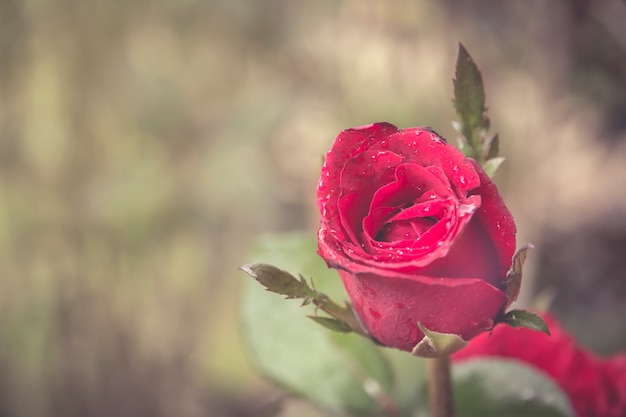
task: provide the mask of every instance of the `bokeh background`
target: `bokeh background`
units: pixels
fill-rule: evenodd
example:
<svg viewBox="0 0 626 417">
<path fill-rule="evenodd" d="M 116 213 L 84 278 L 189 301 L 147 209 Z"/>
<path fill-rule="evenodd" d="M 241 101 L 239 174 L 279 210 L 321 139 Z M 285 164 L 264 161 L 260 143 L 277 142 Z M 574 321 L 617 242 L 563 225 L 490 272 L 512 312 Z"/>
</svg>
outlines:
<svg viewBox="0 0 626 417">
<path fill-rule="evenodd" d="M 452 75 L 459 40 L 464 43 L 483 71 L 493 127 L 500 132 L 502 153 L 509 158 L 496 179 L 518 222 L 520 244 L 531 241 L 537 248 L 530 256 L 521 304 L 530 304 L 539 294 L 583 343 L 604 354 L 626 348 L 626 123 L 626 4 L 619 0 L 511 0 L 507 1 L 403 0 L 0 0 L 0 416 L 78 417 L 105 416 L 262 416 L 283 394 L 256 374 L 247 359 L 239 331 L 238 300 L 248 246 L 261 233 L 316 229 L 315 189 L 322 156 L 340 129 L 386 119 L 400 126 L 429 125 L 453 141 Z M 281 415 L 305 415 L 286 407 Z"/>
</svg>

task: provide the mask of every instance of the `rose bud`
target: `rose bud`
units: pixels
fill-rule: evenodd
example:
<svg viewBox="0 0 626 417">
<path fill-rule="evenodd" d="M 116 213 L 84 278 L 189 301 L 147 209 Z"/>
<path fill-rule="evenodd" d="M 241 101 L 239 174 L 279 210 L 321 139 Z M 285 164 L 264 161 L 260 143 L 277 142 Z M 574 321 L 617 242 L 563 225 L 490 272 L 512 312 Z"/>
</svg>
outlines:
<svg viewBox="0 0 626 417">
<path fill-rule="evenodd" d="M 476 161 L 467 158 L 428 127 L 400 129 L 386 122 L 346 130 L 340 133 L 326 156 L 318 187 L 317 199 L 322 218 L 318 234 L 318 252 L 330 267 L 338 269 L 355 311 L 363 325 L 378 343 L 422 355 L 417 346 L 425 337 L 422 329 L 455 335 L 466 341 L 493 326 L 507 304 L 505 291 L 506 277 L 515 249 L 515 224 L 496 187 Z"/>
<path fill-rule="evenodd" d="M 483 357 L 500 357 L 513 359 L 526 363 L 553 380 L 569 398 L 578 417 L 626 417 L 626 354 L 622 353 L 609 358 L 602 358 L 576 344 L 574 337 L 561 327 L 559 323 L 554 317 L 544 313 L 542 317 L 550 328 L 551 336 L 528 329 L 518 329 L 504 325 L 497 325 L 491 334 L 485 333 L 473 339 L 467 347 L 453 356 L 453 360 L 460 361 Z"/>
</svg>

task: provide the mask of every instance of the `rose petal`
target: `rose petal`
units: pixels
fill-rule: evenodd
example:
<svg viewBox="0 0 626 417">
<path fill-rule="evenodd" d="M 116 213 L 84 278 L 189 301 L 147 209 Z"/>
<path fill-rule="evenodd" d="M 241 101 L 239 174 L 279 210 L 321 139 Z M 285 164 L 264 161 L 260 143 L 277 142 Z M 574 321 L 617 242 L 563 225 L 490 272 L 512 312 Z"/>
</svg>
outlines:
<svg viewBox="0 0 626 417">
<path fill-rule="evenodd" d="M 371 274 L 353 274 L 343 271 L 339 271 L 355 308 L 360 314 L 360 318 L 370 331 L 382 344 L 410 351 L 423 338 L 423 334 L 417 326 L 418 322 L 430 330 L 445 333 L 454 333 L 467 340 L 488 329 L 493 325 L 493 320 L 507 300 L 502 291 L 479 279 L 467 279 L 443 280 L 422 276 L 410 280 L 406 279 L 384 278 Z"/>
<path fill-rule="evenodd" d="M 394 180 L 376 190 L 371 201 L 371 208 L 385 206 L 392 207 L 408 203 L 413 203 L 417 201 L 422 201 L 421 196 L 428 195 L 424 198 L 430 199 L 438 197 L 443 198 L 447 198 L 450 194 L 450 189 L 436 176 L 429 170 L 424 167 L 411 163 L 405 163 L 397 166 L 394 172 Z"/>
<path fill-rule="evenodd" d="M 372 199 L 377 189 L 394 180 L 394 172 L 393 167 L 402 162 L 402 157 L 388 152 L 376 151 L 366 152 L 347 161 L 341 171 L 340 187 L 341 191 L 338 201 L 341 225 L 356 244 L 356 237 L 360 235 L 362 220 L 368 213 Z"/>
<path fill-rule="evenodd" d="M 370 240 L 377 240 L 376 236 L 385 223 L 391 213 L 398 211 L 398 216 L 407 216 L 397 218 L 396 220 L 406 219 L 417 216 L 420 211 L 424 211 L 424 217 L 433 216 L 439 208 L 433 204 L 434 199 L 445 200 L 449 194 L 449 190 L 434 176 L 422 167 L 410 164 L 401 164 L 395 169 L 395 180 L 379 188 L 375 193 L 372 199 L 368 214 L 363 220 L 363 229 Z M 399 212 L 402 208 L 406 209 L 401 213 Z M 429 213 L 432 208 L 433 212 Z"/>
<path fill-rule="evenodd" d="M 397 131 L 397 129 L 394 125 L 387 123 L 375 123 L 375 124 L 344 130 L 337 137 L 327 154 L 323 165 L 318 188 L 318 203 L 321 211 L 322 205 L 329 204 L 334 204 L 334 200 L 329 202 L 325 197 L 329 194 L 335 194 L 335 199 L 339 195 L 339 182 L 340 178 L 337 174 L 341 172 L 345 163 L 352 158 L 364 150 L 370 145 L 384 138 Z"/>
<path fill-rule="evenodd" d="M 448 241 L 450 245 L 446 257 L 435 260 L 420 272 L 428 276 L 454 278 L 459 277 L 469 277 L 482 279 L 502 290 L 504 286 L 504 281 L 500 272 L 499 254 L 491 239 L 481 223 L 468 219 L 463 230 L 453 234 L 455 239 Z"/>
<path fill-rule="evenodd" d="M 387 139 L 385 150 L 409 157 L 416 163 L 423 166 L 435 166 L 441 168 L 453 186 L 461 194 L 480 186 L 480 180 L 471 162 L 457 149 L 449 145 L 433 131 L 422 128 L 408 128 L 396 132 Z M 374 144 L 370 149 L 381 149 L 383 141 Z"/>
<path fill-rule="evenodd" d="M 472 193 L 480 195 L 482 200 L 480 209 L 476 213 L 474 217 L 481 224 L 499 255 L 500 274 L 504 276 L 507 272 L 511 265 L 516 246 L 516 226 L 512 215 L 506 206 L 496 186 L 476 161 L 472 161 L 480 178 L 481 184 L 479 188 Z"/>
</svg>

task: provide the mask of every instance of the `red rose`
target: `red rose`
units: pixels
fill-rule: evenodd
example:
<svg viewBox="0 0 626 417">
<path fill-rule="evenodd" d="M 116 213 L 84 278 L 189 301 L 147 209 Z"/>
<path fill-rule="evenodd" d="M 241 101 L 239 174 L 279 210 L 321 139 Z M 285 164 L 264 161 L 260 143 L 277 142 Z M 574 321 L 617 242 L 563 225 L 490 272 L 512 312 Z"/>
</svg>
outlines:
<svg viewBox="0 0 626 417">
<path fill-rule="evenodd" d="M 504 291 L 506 277 L 515 249 L 515 224 L 496 187 L 475 160 L 469 159 L 429 128 L 412 128 L 400 130 L 387 122 L 344 130 L 338 136 L 326 157 L 318 187 L 318 203 L 322 217 L 318 237 L 318 252 L 330 267 L 338 269 L 356 312 L 373 337 L 382 344 L 411 352 L 424 336 L 417 323 L 435 332 L 456 334 L 467 340 L 491 327 L 508 301 Z"/>
<path fill-rule="evenodd" d="M 592 353 L 577 346 L 573 337 L 562 329 L 557 321 L 549 315 L 543 314 L 543 318 L 550 328 L 551 336 L 531 330 L 522 328 L 518 329 L 505 325 L 496 326 L 491 334 L 483 334 L 473 339 L 467 347 L 453 356 L 454 361 L 460 361 L 475 357 L 496 356 L 516 359 L 531 365 L 554 380 L 568 396 L 573 407 L 579 417 L 626 417 L 626 355 L 622 354 L 609 359 L 601 359 Z"/>
</svg>

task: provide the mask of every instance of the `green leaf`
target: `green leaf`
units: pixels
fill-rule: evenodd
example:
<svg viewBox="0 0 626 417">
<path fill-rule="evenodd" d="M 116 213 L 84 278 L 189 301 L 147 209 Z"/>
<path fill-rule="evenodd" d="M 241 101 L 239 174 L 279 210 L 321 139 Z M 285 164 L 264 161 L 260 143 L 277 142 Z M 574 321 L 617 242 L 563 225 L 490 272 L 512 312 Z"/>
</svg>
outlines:
<svg viewBox="0 0 626 417">
<path fill-rule="evenodd" d="M 463 126 L 461 122 L 457 121 L 452 121 L 452 126 L 459 134 L 463 134 Z"/>
<path fill-rule="evenodd" d="M 485 159 L 487 160 L 492 159 L 497 157 L 499 153 L 499 135 L 496 133 L 485 139 L 484 146 L 486 152 Z"/>
<path fill-rule="evenodd" d="M 523 310 L 510 310 L 505 316 L 503 322 L 513 327 L 524 327 L 533 330 L 540 331 L 548 335 L 551 335 L 548 327 L 544 320 L 538 315 L 529 311 Z"/>
<path fill-rule="evenodd" d="M 471 145 L 469 145 L 466 141 L 460 140 L 459 141 L 458 149 L 467 157 L 473 158 L 477 158 L 476 157 L 474 150 Z"/>
<path fill-rule="evenodd" d="M 349 325 L 342 321 L 334 318 L 315 316 L 308 316 L 310 319 L 328 329 L 334 331 L 341 333 L 348 333 L 352 332 L 352 328 Z"/>
<path fill-rule="evenodd" d="M 286 299 L 299 298 L 304 299 L 301 306 L 305 306 L 312 303 L 333 317 L 333 320 L 326 318 L 319 318 L 318 323 L 326 326 L 333 330 L 346 329 L 341 331 L 348 332 L 352 331 L 370 339 L 370 336 L 365 328 L 360 323 L 349 304 L 342 306 L 334 302 L 326 295 L 317 291 L 314 287 L 310 288 L 301 274 L 299 280 L 287 272 L 272 265 L 259 263 L 257 264 L 246 264 L 239 268 L 247 273 L 253 278 L 266 287 L 269 291 L 286 296 Z"/>
<path fill-rule="evenodd" d="M 316 292 L 310 288 L 302 276 L 300 276 L 300 280 L 296 279 L 294 276 L 283 270 L 271 265 L 258 263 L 259 264 L 247 264 L 240 267 L 241 270 L 245 272 L 264 286 L 270 291 L 280 294 L 285 295 L 287 299 L 294 298 L 311 298 L 316 296 Z"/>
<path fill-rule="evenodd" d="M 523 271 L 523 267 L 529 250 L 535 247 L 531 244 L 527 243 L 515 253 L 512 261 L 512 265 L 507 274 L 505 293 L 508 301 L 504 309 L 505 310 L 517 299 L 521 286 Z"/>
<path fill-rule="evenodd" d="M 454 83 L 454 98 L 453 102 L 461 124 L 461 131 L 477 154 L 472 156 L 482 159 L 480 152 L 482 147 L 481 140 L 481 133 L 487 131 L 491 125 L 487 116 L 485 105 L 485 96 L 483 82 L 481 74 L 473 60 L 463 45 L 459 43 L 459 50 L 457 59 Z"/>
<path fill-rule="evenodd" d="M 389 365 L 378 348 L 370 341 L 355 334 L 343 334 L 331 332 L 306 317 L 315 314 L 315 305 L 310 305 L 303 308 L 299 300 L 285 300 L 279 295 L 266 291 L 255 281 L 246 278 L 243 284 L 242 317 L 244 333 L 250 355 L 254 363 L 260 371 L 290 391 L 305 397 L 326 408 L 339 412 L 366 414 L 380 412 L 381 398 L 386 398 L 392 387 L 392 377 Z M 314 234 L 267 237 L 258 243 L 252 255 L 252 261 L 271 263 L 279 266 L 293 275 L 300 273 L 307 277 L 314 277 L 316 289 L 337 299 L 345 299 L 346 295 L 340 278 L 335 270 L 328 269 L 316 252 L 317 246 Z"/>
<path fill-rule="evenodd" d="M 454 365 L 452 371 L 455 408 L 457 417 L 575 417 L 575 414 L 567 396 L 563 392 L 550 378 L 531 367 L 519 361 L 501 358 L 493 359 L 484 359 L 480 358 L 466 361 Z"/>
</svg>

